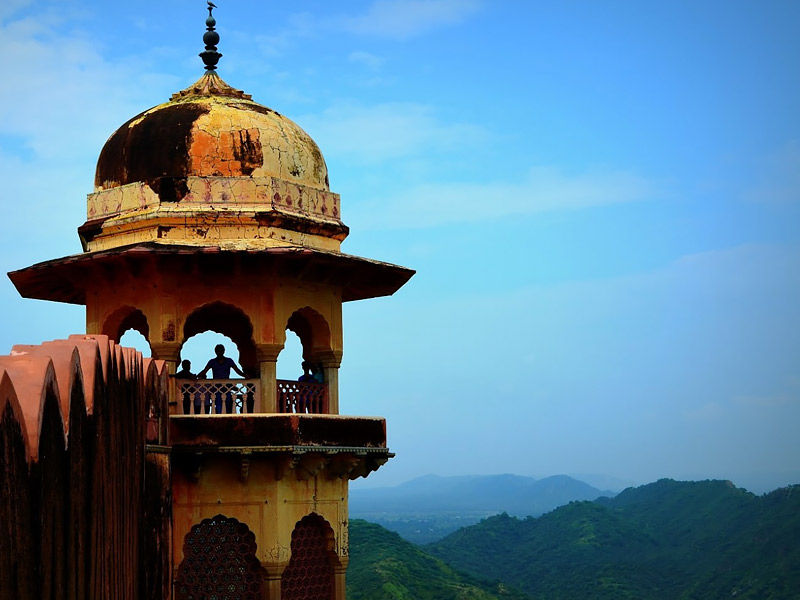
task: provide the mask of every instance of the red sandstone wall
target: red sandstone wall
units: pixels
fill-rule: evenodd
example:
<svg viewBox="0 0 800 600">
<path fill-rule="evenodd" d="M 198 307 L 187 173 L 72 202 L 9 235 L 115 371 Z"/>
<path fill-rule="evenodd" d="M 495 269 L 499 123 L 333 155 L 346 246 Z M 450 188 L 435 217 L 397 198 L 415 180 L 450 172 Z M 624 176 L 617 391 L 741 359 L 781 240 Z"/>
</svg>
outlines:
<svg viewBox="0 0 800 600">
<path fill-rule="evenodd" d="M 155 443 L 164 439 L 166 422 L 166 374 L 163 362 L 145 359 L 135 350 L 118 346 L 103 336 L 76 336 L 35 346 L 15 346 L 10 356 L 0 356 L 0 600 L 130 600 L 163 598 L 169 582 L 168 540 L 163 537 L 169 518 L 163 483 L 168 480 L 168 464 L 144 453 L 147 436 Z"/>
</svg>

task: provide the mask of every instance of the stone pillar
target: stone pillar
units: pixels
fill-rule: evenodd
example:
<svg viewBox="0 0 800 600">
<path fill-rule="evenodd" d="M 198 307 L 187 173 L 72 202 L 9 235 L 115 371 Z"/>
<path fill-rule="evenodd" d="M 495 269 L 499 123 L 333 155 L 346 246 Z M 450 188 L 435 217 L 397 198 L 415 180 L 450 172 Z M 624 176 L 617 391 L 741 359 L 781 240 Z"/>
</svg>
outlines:
<svg viewBox="0 0 800 600">
<path fill-rule="evenodd" d="M 349 561 L 349 557 L 339 557 L 339 561 L 338 564 L 334 564 L 334 592 L 333 596 L 334 600 L 346 600 L 346 572 Z"/>
<path fill-rule="evenodd" d="M 339 387 L 338 374 L 343 352 L 339 351 L 326 350 L 321 352 L 315 352 L 313 357 L 312 362 L 322 364 L 324 381 L 328 387 L 328 410 L 329 414 L 339 414 Z"/>
<path fill-rule="evenodd" d="M 261 393 L 260 406 L 257 402 L 254 412 L 271 413 L 278 413 L 276 365 L 278 356 L 284 345 L 270 344 L 257 344 L 257 356 L 260 367 L 260 383 Z"/>
<path fill-rule="evenodd" d="M 181 344 L 178 342 L 171 341 L 169 342 L 150 342 L 151 354 L 153 359 L 164 360 L 166 363 L 167 373 L 172 374 L 178 370 L 178 366 Z M 169 393 L 169 414 L 178 414 L 182 409 L 179 408 L 176 387 L 171 383 L 175 380 L 170 378 Z"/>
<path fill-rule="evenodd" d="M 263 594 L 263 600 L 281 600 L 281 580 L 282 574 L 289 562 L 271 563 L 262 562 L 261 564 L 265 572 Z"/>
</svg>

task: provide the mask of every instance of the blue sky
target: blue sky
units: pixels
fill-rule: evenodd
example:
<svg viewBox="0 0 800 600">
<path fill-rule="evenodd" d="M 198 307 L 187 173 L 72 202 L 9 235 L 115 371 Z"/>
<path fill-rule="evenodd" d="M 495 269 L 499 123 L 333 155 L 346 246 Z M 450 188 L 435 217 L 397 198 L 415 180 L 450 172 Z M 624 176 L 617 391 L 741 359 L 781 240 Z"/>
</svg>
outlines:
<svg viewBox="0 0 800 600">
<path fill-rule="evenodd" d="M 351 235 L 342 250 L 413 267 L 419 273 L 395 297 L 346 305 L 341 390 L 343 413 L 386 415 L 395 459 L 365 484 L 386 485 L 428 473 L 606 474 L 637 483 L 664 477 L 724 477 L 757 490 L 800 480 L 800 118 L 800 43 L 796 34 L 800 8 L 797 2 L 655 2 L 423 0 L 269 3 L 216 1 L 223 79 L 298 122 L 320 144 Z M 98 152 L 115 127 L 200 77 L 204 1 L 122 3 L 15 0 L 0 6 L 0 42 L 5 68 L 0 93 L 0 173 L 3 179 L 0 257 L 5 271 L 80 251 L 75 228 L 83 222 Z M 21 299 L 8 281 L 0 287 L 5 316 L 0 347 L 61 337 L 83 329 L 83 309 Z"/>
</svg>

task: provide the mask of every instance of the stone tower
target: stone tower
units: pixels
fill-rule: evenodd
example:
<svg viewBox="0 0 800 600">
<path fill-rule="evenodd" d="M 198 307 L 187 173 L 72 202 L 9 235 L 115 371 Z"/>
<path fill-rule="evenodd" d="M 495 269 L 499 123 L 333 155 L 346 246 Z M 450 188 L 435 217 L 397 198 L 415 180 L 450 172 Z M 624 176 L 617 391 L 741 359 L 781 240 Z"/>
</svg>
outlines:
<svg viewBox="0 0 800 600">
<path fill-rule="evenodd" d="M 384 419 L 339 415 L 338 371 L 342 355 L 342 302 L 393 294 L 414 274 L 410 269 L 341 253 L 340 245 L 349 232 L 341 217 L 339 196 L 330 191 L 326 163 L 316 143 L 295 123 L 224 82 L 216 73 L 218 36 L 210 7 L 202 56 L 207 70 L 197 82 L 123 124 L 107 141 L 97 163 L 94 191 L 88 195 L 87 221 L 78 229 L 84 253 L 42 263 L 9 274 L 22 296 L 85 305 L 87 334 L 117 342 L 132 327 L 147 337 L 154 359 L 164 361 L 168 372 L 175 373 L 184 341 L 198 333 L 212 330 L 230 337 L 238 348 L 245 379 L 169 380 L 169 410 L 150 409 L 148 413 L 145 486 L 157 540 L 168 562 L 161 587 L 163 598 L 222 598 L 286 600 L 344 600 L 348 548 L 348 481 L 377 469 L 388 459 Z M 289 328 L 302 342 L 304 360 L 316 367 L 319 382 L 277 381 L 275 364 Z"/>
</svg>

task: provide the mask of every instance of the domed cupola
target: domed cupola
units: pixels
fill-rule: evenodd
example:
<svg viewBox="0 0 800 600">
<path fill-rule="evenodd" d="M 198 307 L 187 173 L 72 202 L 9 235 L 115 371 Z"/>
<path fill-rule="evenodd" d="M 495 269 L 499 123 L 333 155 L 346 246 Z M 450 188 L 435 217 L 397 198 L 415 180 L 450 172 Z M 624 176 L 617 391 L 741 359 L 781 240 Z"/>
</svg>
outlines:
<svg viewBox="0 0 800 600">
<path fill-rule="evenodd" d="M 292 245 L 337 251 L 348 230 L 340 218 L 340 196 L 330 192 L 327 168 L 321 152 L 314 140 L 294 122 L 275 111 L 253 101 L 249 95 L 226 84 L 216 72 L 218 35 L 213 16 L 209 16 L 204 39 L 206 50 L 201 54 L 207 70 L 197 82 L 173 95 L 169 101 L 145 111 L 123 124 L 107 141 L 99 156 L 95 177 L 95 190 L 88 198 L 87 222 L 78 230 L 85 250 L 101 250 L 143 242 L 253 248 Z"/>
<path fill-rule="evenodd" d="M 170 101 L 152 108 L 129 120 L 112 135 L 101 151 L 95 177 L 95 190 L 103 190 L 141 181 L 157 188 L 161 178 L 212 177 L 272 177 L 321 190 L 329 190 L 326 164 L 316 143 L 297 124 L 273 110 L 251 100 L 249 95 L 226 84 L 214 71 L 203 75 L 195 84 L 173 95 Z"/>
</svg>

